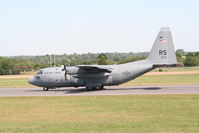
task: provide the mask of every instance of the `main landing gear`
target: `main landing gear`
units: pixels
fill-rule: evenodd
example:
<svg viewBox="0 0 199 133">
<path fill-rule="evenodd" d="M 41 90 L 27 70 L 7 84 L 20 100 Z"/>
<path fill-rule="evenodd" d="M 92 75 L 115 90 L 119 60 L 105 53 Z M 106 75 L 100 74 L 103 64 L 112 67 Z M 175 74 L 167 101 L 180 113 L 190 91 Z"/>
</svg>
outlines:
<svg viewBox="0 0 199 133">
<path fill-rule="evenodd" d="M 87 86 L 86 89 L 89 90 L 103 90 L 104 88 L 104 86 L 96 87 Z"/>
<path fill-rule="evenodd" d="M 48 91 L 50 89 L 47 87 L 43 87 L 43 91 Z"/>
</svg>

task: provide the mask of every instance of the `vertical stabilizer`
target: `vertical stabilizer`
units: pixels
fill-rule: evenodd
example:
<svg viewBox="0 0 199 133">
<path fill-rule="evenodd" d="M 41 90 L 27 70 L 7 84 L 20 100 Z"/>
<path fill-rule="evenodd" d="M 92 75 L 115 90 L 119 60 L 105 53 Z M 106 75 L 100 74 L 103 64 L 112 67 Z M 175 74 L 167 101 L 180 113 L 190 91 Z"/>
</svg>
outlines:
<svg viewBox="0 0 199 133">
<path fill-rule="evenodd" d="M 173 41 L 171 33 L 172 32 L 168 29 L 170 28 L 161 28 L 159 33 L 156 39 L 149 55 L 147 59 L 148 61 L 149 62 L 155 65 L 172 65 L 177 64 L 177 62 L 174 48 Z"/>
</svg>

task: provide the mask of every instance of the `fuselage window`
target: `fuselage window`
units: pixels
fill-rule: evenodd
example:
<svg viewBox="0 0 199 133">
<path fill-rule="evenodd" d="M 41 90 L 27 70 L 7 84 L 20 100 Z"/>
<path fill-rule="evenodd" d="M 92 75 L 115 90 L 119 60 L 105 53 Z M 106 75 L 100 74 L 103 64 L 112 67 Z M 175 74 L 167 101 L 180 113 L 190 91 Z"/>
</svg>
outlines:
<svg viewBox="0 0 199 133">
<path fill-rule="evenodd" d="M 40 70 L 36 73 L 39 74 L 43 74 L 43 72 L 44 71 Z"/>
</svg>

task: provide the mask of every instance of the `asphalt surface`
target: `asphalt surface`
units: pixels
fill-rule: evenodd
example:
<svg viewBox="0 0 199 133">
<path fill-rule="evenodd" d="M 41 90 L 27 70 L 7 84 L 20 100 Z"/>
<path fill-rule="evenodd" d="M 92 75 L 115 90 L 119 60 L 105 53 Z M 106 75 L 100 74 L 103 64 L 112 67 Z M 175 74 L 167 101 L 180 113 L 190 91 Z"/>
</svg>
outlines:
<svg viewBox="0 0 199 133">
<path fill-rule="evenodd" d="M 100 95 L 131 95 L 150 94 L 199 94 L 199 85 L 162 85 L 158 86 L 119 86 L 109 87 L 105 87 L 105 90 L 102 90 L 88 91 L 84 88 L 66 88 L 52 89 L 48 91 L 43 91 L 42 88 L 0 88 L 0 97 L 15 96 L 81 96 Z"/>
</svg>

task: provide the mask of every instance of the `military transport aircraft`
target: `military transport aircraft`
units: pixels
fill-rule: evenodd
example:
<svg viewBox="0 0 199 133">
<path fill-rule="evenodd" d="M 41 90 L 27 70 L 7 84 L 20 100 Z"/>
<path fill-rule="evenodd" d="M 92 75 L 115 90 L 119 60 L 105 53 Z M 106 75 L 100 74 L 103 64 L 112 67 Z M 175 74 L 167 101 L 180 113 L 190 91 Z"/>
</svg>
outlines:
<svg viewBox="0 0 199 133">
<path fill-rule="evenodd" d="M 54 67 L 41 69 L 36 73 L 34 77 L 31 78 L 27 81 L 31 84 L 36 86 L 43 87 L 44 92 L 50 89 L 64 87 L 80 87 L 85 86 L 87 90 L 96 89 L 102 89 L 106 86 L 118 85 L 126 82 L 133 79 L 137 78 L 137 77 L 158 67 L 174 65 L 177 64 L 173 43 L 172 36 L 169 28 L 161 28 L 159 33 L 156 39 L 149 55 L 147 59 L 128 63 L 117 65 L 86 65 L 68 66 Z"/>
</svg>

